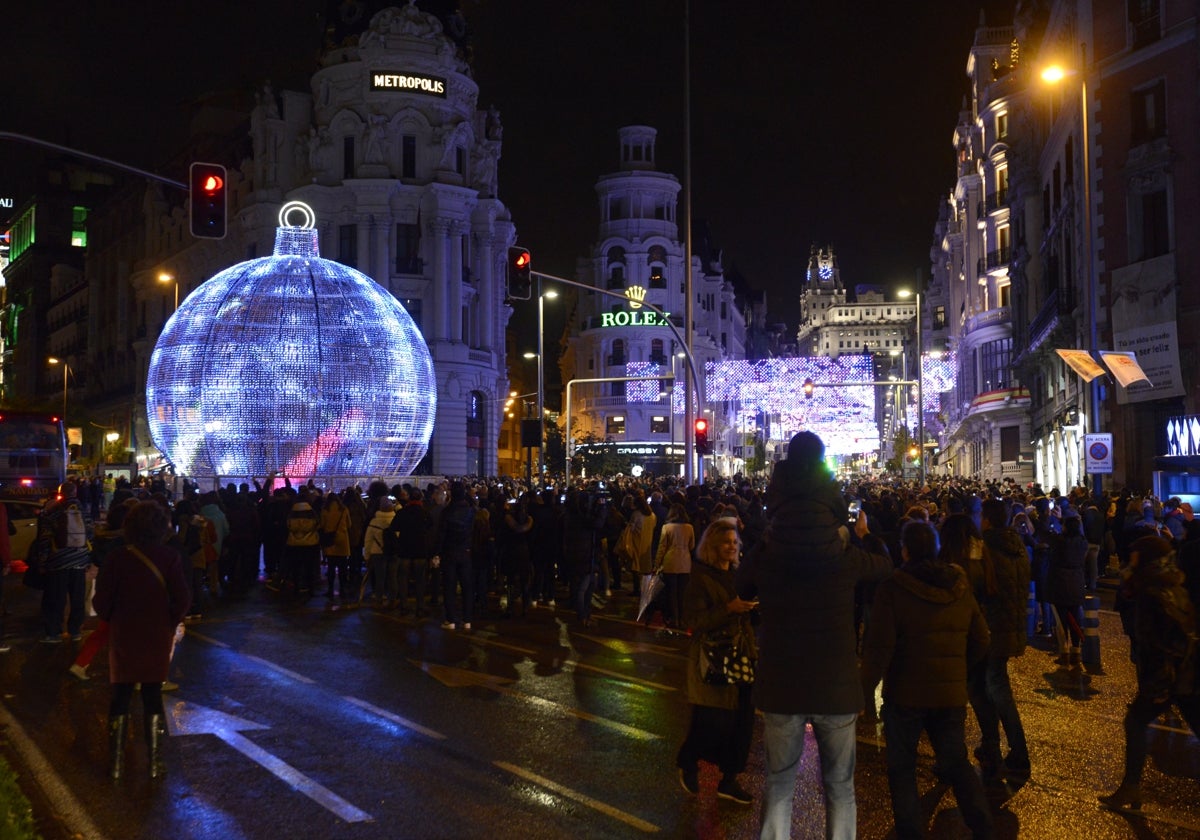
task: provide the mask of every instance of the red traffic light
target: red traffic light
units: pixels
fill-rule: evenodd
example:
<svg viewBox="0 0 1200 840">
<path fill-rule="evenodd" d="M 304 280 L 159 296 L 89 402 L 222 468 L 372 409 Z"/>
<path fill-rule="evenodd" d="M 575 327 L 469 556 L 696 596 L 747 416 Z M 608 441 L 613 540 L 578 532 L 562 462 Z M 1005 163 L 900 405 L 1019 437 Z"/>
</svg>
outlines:
<svg viewBox="0 0 1200 840">
<path fill-rule="evenodd" d="M 694 440 L 695 448 L 698 454 L 704 455 L 709 453 L 708 430 L 708 421 L 703 418 L 697 418 L 694 422 Z"/>
<path fill-rule="evenodd" d="M 227 193 L 226 168 L 219 164 L 200 162 L 195 162 L 190 165 L 189 178 L 189 205 L 190 227 L 192 235 L 198 238 L 221 239 L 226 235 Z"/>
<path fill-rule="evenodd" d="M 520 299 L 527 300 L 531 298 L 532 290 L 531 255 L 527 249 L 511 245 L 508 249 L 507 276 L 507 294 L 510 299 Z"/>
</svg>

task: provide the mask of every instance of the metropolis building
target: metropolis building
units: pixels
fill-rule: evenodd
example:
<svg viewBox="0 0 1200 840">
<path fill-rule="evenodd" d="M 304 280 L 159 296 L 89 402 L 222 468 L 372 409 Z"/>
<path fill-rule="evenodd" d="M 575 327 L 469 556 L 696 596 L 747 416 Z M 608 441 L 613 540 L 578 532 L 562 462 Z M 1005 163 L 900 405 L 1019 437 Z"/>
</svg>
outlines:
<svg viewBox="0 0 1200 840">
<path fill-rule="evenodd" d="M 580 291 L 569 316 L 567 347 L 559 362 L 565 387 L 571 380 L 611 380 L 571 385 L 570 430 L 576 449 L 601 446 L 628 460 L 631 466 L 659 474 L 680 474 L 688 429 L 682 428 L 684 404 L 682 385 L 686 361 L 681 355 L 686 294 L 685 253 L 677 218 L 680 183 L 675 176 L 656 169 L 656 129 L 630 125 L 619 130 L 619 166 L 616 172 L 601 176 L 596 185 L 600 222 L 590 257 L 580 262 L 579 282 L 614 294 Z M 710 421 L 709 441 L 714 451 L 705 468 L 727 476 L 739 471 L 745 459 L 727 401 L 705 401 L 706 366 L 714 362 L 746 358 L 747 328 L 745 301 L 725 274 L 719 251 L 703 246 L 692 257 L 693 353 L 701 385 L 695 414 Z M 625 381 L 623 377 L 674 376 L 680 387 L 672 387 L 669 381 Z M 670 325 L 642 304 L 650 302 L 664 311 Z"/>
<path fill-rule="evenodd" d="M 442 20 L 410 4 L 381 11 L 327 45 L 307 91 L 274 90 L 268 81 L 249 103 L 234 95 L 209 97 L 194 119 L 189 148 L 162 169 L 183 182 L 190 160 L 225 164 L 229 191 L 227 235 L 222 240 L 200 240 L 190 236 L 185 194 L 168 186 L 125 177 L 80 204 L 87 215 L 87 256 L 77 280 L 59 268 L 45 304 L 5 310 L 22 328 L 11 330 L 5 368 L 14 397 L 36 380 L 43 395 L 64 382 L 62 370 L 44 366 L 46 355 L 64 356 L 70 367 L 69 394 L 74 425 L 121 437 L 116 445 L 140 473 L 167 466 L 152 442 L 145 412 L 146 376 L 155 342 L 165 322 L 198 286 L 233 264 L 271 256 L 282 204 L 298 199 L 314 209 L 321 256 L 362 271 L 398 299 L 417 324 L 432 355 L 437 390 L 434 432 L 416 474 L 495 474 L 502 404 L 508 388 L 504 331 L 511 311 L 505 302 L 504 254 L 515 238 L 514 224 L 498 196 L 497 173 L 503 130 L 498 112 L 477 107 L 479 90 L 464 55 L 461 19 Z M 8 300 L 25 302 L 21 288 L 46 282 L 33 270 L 53 231 L 42 230 L 38 245 L 19 255 L 8 273 L 20 283 Z M 43 206 L 37 220 L 50 219 Z"/>
</svg>

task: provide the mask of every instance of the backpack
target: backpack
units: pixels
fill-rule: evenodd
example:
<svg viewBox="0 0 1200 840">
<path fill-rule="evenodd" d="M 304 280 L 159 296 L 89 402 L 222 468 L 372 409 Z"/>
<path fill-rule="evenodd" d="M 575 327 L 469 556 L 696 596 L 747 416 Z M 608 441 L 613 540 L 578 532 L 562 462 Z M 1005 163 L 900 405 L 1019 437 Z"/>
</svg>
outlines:
<svg viewBox="0 0 1200 840">
<path fill-rule="evenodd" d="M 72 502 L 54 516 L 51 524 L 50 535 L 52 554 L 68 548 L 76 549 L 88 547 L 86 524 L 82 513 L 77 503 Z"/>
</svg>

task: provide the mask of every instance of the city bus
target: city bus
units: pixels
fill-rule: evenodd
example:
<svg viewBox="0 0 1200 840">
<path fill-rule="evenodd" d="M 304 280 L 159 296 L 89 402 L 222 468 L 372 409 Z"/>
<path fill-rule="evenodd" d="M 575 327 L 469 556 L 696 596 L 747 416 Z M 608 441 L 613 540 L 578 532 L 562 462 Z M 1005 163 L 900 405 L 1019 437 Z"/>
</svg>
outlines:
<svg viewBox="0 0 1200 840">
<path fill-rule="evenodd" d="M 49 413 L 0 410 L 0 499 L 23 499 L 36 502 L 53 497 L 66 477 L 68 461 L 68 451 L 65 428 L 61 416 Z"/>
</svg>

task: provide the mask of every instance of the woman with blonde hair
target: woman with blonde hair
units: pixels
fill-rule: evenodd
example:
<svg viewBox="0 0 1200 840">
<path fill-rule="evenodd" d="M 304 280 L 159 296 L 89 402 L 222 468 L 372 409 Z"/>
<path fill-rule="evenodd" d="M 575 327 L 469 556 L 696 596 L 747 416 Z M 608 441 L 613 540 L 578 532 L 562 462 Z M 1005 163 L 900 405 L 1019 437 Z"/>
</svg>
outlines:
<svg viewBox="0 0 1200 840">
<path fill-rule="evenodd" d="M 752 683 L 714 684 L 704 679 L 708 669 L 703 643 L 706 638 L 740 634 L 752 658 L 758 658 L 749 614 L 758 604 L 739 597 L 734 587 L 734 570 L 738 563 L 741 545 L 735 522 L 722 518 L 711 523 L 702 536 L 684 596 L 684 620 L 692 633 L 686 677 L 686 697 L 691 706 L 691 721 L 688 733 L 677 754 L 680 784 L 691 795 L 699 793 L 698 762 L 704 760 L 717 764 L 721 772 L 717 796 L 747 806 L 753 799 L 738 783 L 737 776 L 744 770 L 750 747 L 754 718 L 754 708 L 751 698 Z"/>
</svg>

